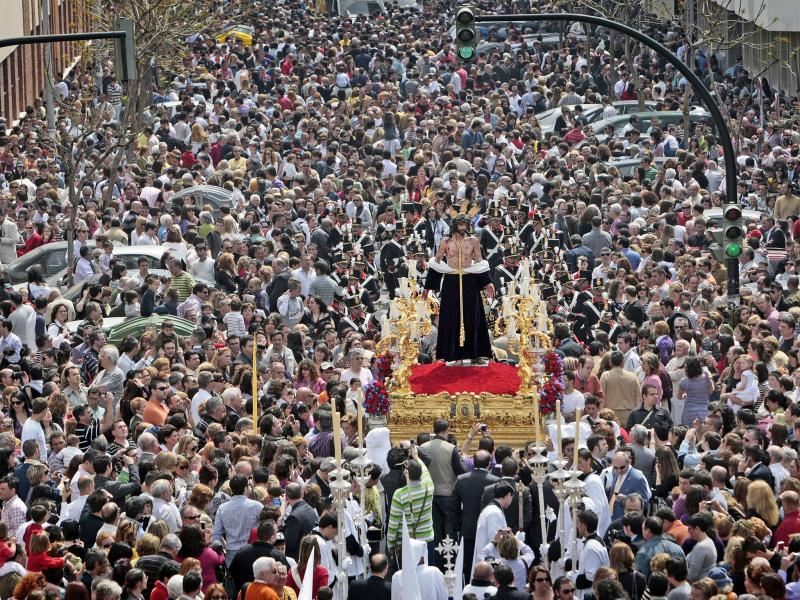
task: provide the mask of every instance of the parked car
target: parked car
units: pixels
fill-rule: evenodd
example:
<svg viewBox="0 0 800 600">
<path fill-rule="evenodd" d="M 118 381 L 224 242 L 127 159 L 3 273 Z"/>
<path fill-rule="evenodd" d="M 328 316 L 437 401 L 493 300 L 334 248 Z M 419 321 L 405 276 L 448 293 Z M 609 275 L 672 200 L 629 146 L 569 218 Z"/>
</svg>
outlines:
<svg viewBox="0 0 800 600">
<path fill-rule="evenodd" d="M 639 130 L 643 135 L 647 135 L 647 131 L 651 128 L 651 121 L 656 119 L 659 127 L 663 129 L 670 125 L 683 125 L 684 115 L 682 111 L 653 111 L 649 112 L 638 113 L 639 123 Z M 618 115 L 608 119 L 603 119 L 592 124 L 597 140 L 602 143 L 610 137 L 606 131 L 609 126 L 613 128 L 612 136 L 619 138 L 629 121 L 631 115 Z M 712 125 L 711 113 L 701 108 L 689 113 L 689 123 L 693 130 L 697 124 Z"/>
<path fill-rule="evenodd" d="M 34 265 L 41 265 L 45 279 L 66 269 L 67 265 L 67 241 L 60 241 L 46 244 L 35 249 L 18 258 L 10 264 L 2 266 L 8 282 L 13 284 L 28 282 L 28 269 Z M 95 247 L 95 239 L 89 239 L 87 244 L 91 247 Z"/>
<path fill-rule="evenodd" d="M 168 252 L 173 256 L 186 260 L 186 255 L 185 251 L 179 251 L 163 246 L 115 246 L 113 253 L 113 257 L 124 264 L 130 272 L 138 271 L 138 261 L 140 257 L 144 256 L 148 258 L 150 271 L 163 269 L 163 257 Z M 71 285 L 71 279 L 68 275 L 68 271 L 65 267 L 62 271 L 47 278 L 47 284 L 51 287 L 61 288 Z"/>
<path fill-rule="evenodd" d="M 170 197 L 168 209 L 171 213 L 173 205 L 178 204 L 195 206 L 198 211 L 206 204 L 211 204 L 215 218 L 221 214 L 220 208 L 225 207 L 232 208 L 234 203 L 233 196 L 233 192 L 222 187 L 210 185 L 200 185 L 182 189 Z"/>
<path fill-rule="evenodd" d="M 638 101 L 619 101 L 611 103 L 618 112 L 618 116 L 637 114 L 643 112 L 654 112 L 659 102 L 647 100 L 644 103 L 644 111 L 640 111 Z M 537 117 L 543 134 L 553 132 L 555 127 L 555 123 L 561 112 L 561 107 L 557 107 L 540 113 Z M 603 119 L 603 114 L 604 106 L 601 104 L 582 104 L 581 107 L 588 124 L 593 125 Z M 690 113 L 700 113 L 705 112 L 705 108 L 698 106 L 690 106 Z M 574 105 L 569 108 L 574 111 Z"/>
</svg>

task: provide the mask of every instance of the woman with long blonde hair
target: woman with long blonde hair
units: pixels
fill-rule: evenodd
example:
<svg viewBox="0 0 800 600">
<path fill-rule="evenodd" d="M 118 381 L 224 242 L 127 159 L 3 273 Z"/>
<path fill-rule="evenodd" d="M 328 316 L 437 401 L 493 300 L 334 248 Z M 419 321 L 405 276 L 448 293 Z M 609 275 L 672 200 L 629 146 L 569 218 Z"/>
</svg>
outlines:
<svg viewBox="0 0 800 600">
<path fill-rule="evenodd" d="M 779 510 L 772 487 L 767 482 L 760 480 L 751 481 L 747 491 L 746 501 L 747 505 L 747 513 L 749 517 L 758 517 L 762 519 L 768 527 L 773 528 L 778 525 L 780 518 Z"/>
</svg>

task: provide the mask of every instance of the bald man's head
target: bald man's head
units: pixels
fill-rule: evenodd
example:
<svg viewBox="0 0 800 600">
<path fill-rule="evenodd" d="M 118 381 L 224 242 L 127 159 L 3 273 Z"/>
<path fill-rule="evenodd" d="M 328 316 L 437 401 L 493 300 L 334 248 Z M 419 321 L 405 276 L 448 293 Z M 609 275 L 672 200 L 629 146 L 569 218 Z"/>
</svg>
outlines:
<svg viewBox="0 0 800 600">
<path fill-rule="evenodd" d="M 474 468 L 486 469 L 489 467 L 491 460 L 491 455 L 488 451 L 484 450 L 479 450 L 475 453 L 474 460 Z"/>
<path fill-rule="evenodd" d="M 800 496 L 796 491 L 789 490 L 780 494 L 781 503 L 785 513 L 790 512 L 797 510 L 800 503 Z"/>
<path fill-rule="evenodd" d="M 474 570 L 474 578 L 479 580 L 486 581 L 491 581 L 493 577 L 493 570 L 492 565 L 488 562 L 484 561 L 480 561 L 475 565 Z"/>
</svg>

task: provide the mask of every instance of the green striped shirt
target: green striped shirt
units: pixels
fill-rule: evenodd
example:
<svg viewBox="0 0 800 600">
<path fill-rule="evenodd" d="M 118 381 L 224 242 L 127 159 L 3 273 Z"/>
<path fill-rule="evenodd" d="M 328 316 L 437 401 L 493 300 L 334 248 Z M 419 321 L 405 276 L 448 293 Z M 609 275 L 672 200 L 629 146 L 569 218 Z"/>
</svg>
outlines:
<svg viewBox="0 0 800 600">
<path fill-rule="evenodd" d="M 408 485 L 399 489 L 394 493 L 391 504 L 388 524 L 387 543 L 389 548 L 395 547 L 402 537 L 402 515 L 405 514 L 410 536 L 415 539 L 425 541 L 432 541 L 434 537 L 432 510 L 432 506 L 434 491 L 434 485 L 428 470 L 420 460 L 422 468 L 422 476 L 420 482 L 412 482 Z"/>
<path fill-rule="evenodd" d="M 185 302 L 192 292 L 195 282 L 194 278 L 187 272 L 183 271 L 180 275 L 172 278 L 171 286 L 177 293 L 179 302 Z"/>
</svg>

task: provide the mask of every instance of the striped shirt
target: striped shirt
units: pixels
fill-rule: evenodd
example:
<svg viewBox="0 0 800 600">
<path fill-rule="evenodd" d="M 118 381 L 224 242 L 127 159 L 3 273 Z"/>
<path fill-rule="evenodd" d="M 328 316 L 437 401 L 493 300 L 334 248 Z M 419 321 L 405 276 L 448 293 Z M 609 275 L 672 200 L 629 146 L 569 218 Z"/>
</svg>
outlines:
<svg viewBox="0 0 800 600">
<path fill-rule="evenodd" d="M 177 293 L 179 302 L 185 302 L 192 293 L 195 282 L 194 278 L 187 272 L 183 271 L 180 275 L 172 278 L 171 286 Z"/>
<path fill-rule="evenodd" d="M 433 541 L 434 535 L 432 513 L 432 506 L 434 491 L 434 485 L 429 472 L 425 465 L 420 461 L 423 473 L 419 482 L 412 482 L 408 485 L 397 490 L 393 495 L 388 523 L 387 546 L 392 549 L 397 545 L 402 534 L 402 516 L 405 514 L 410 536 L 415 539 L 425 541 Z"/>
</svg>

